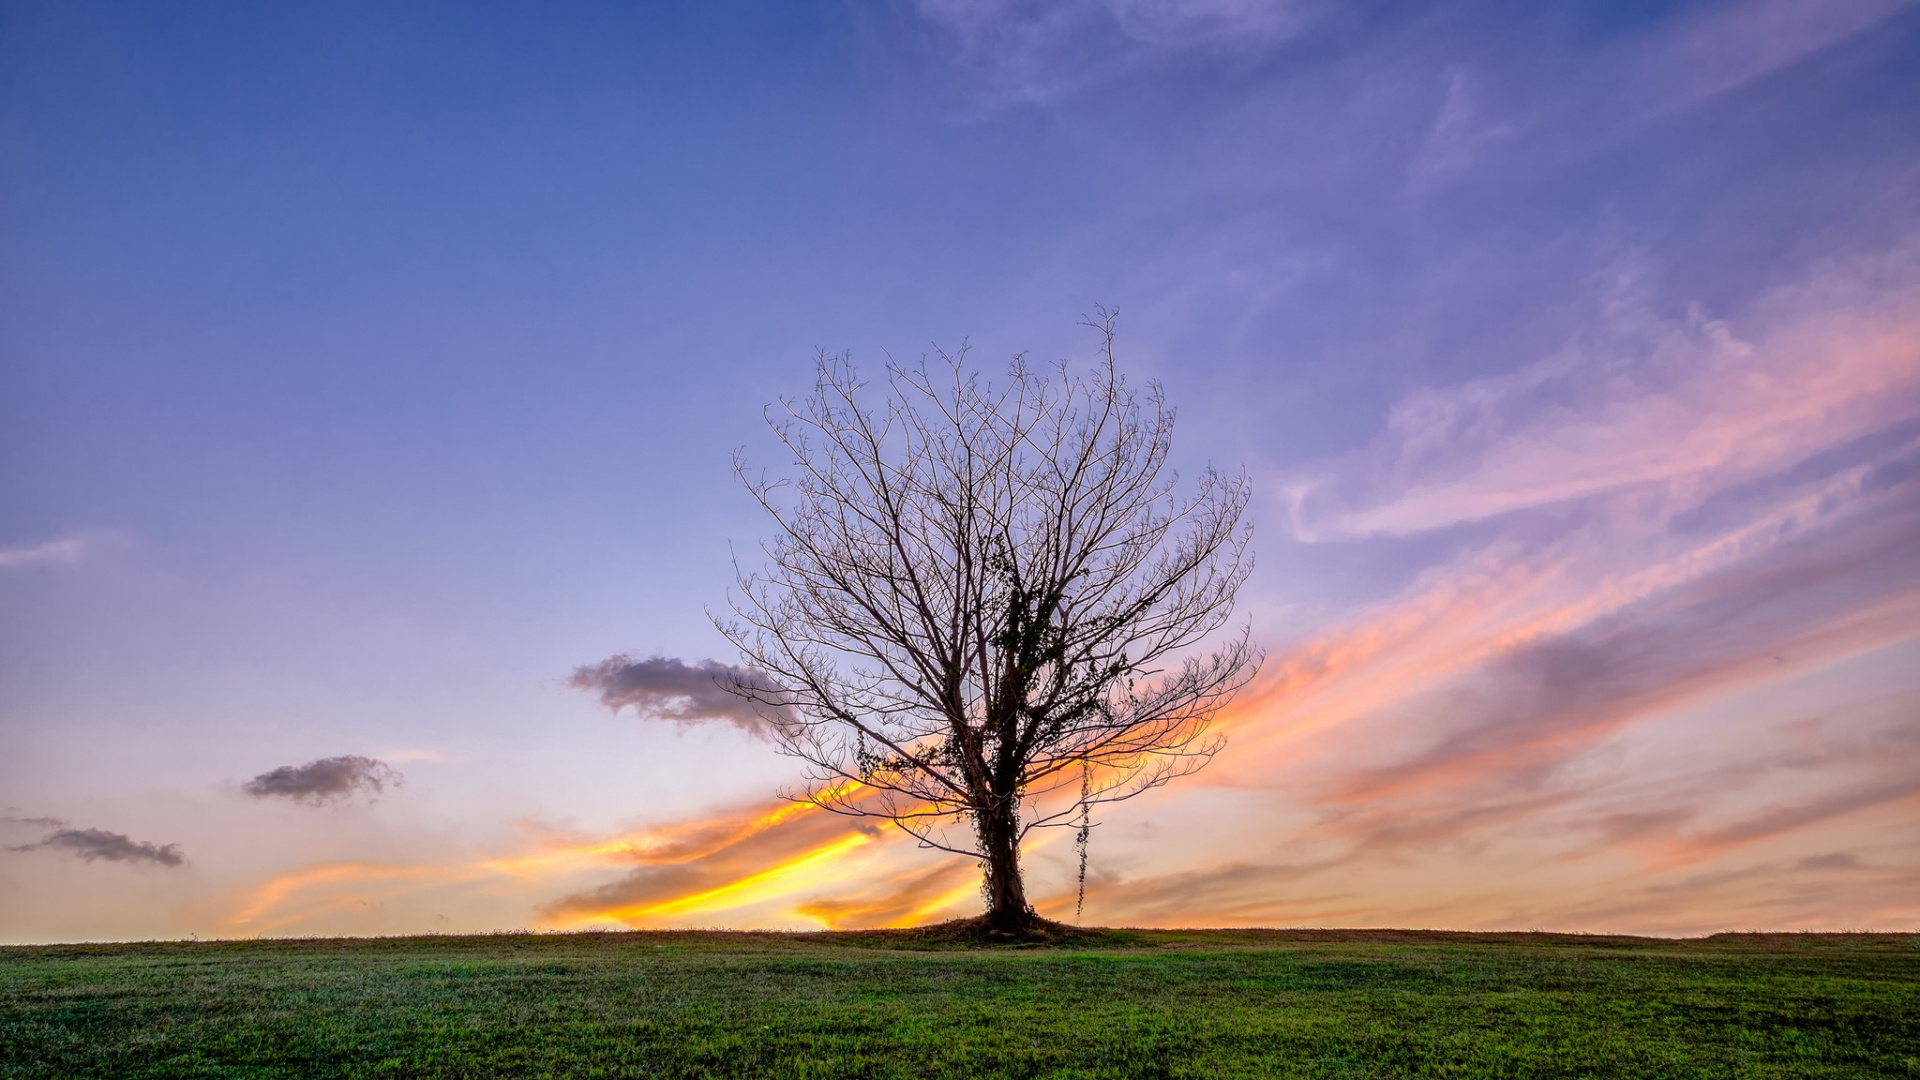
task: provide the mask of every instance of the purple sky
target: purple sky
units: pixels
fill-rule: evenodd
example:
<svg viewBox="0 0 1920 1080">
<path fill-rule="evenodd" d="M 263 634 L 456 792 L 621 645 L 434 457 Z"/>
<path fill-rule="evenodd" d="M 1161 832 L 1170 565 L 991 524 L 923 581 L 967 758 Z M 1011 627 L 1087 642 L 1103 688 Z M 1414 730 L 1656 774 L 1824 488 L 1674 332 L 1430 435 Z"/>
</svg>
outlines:
<svg viewBox="0 0 1920 1080">
<path fill-rule="evenodd" d="M 1920 176 L 1920 6 L 1884 0 L 1452 4 L 1127 0 L 522 5 L 0 4 L 0 848 L 0 941 L 621 925 L 854 926 L 970 913 L 976 869 L 772 800 L 797 769 L 725 709 L 686 695 L 616 712 L 569 677 L 614 655 L 733 662 L 705 611 L 726 601 L 729 544 L 749 549 L 768 529 L 729 473 L 734 448 L 767 457 L 761 407 L 808 387 L 816 347 L 871 365 L 969 339 L 977 361 L 1089 356 L 1081 313 L 1115 305 L 1125 370 L 1163 383 L 1180 412 L 1175 457 L 1250 471 L 1259 566 L 1242 599 L 1270 662 L 1223 723 L 1231 743 L 1206 772 L 1109 813 L 1093 840 L 1087 919 L 1134 924 L 1397 925 L 1696 933 L 1729 928 L 1920 928 Z M 1056 840 L 1027 855 L 1044 914 L 1072 914 L 1071 854 Z"/>
</svg>

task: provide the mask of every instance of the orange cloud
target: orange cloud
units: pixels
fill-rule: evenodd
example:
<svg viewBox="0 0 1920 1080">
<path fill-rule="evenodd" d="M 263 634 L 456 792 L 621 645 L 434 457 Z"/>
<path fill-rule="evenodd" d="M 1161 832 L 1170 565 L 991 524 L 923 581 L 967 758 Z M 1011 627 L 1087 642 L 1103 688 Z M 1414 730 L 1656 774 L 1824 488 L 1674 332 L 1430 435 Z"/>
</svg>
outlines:
<svg viewBox="0 0 1920 1080">
<path fill-rule="evenodd" d="M 884 877 L 853 894 L 804 901 L 795 909 L 831 929 L 915 926 L 978 897 L 980 885 L 978 868 L 961 860 L 946 857 L 930 868 L 910 868 Z"/>
<path fill-rule="evenodd" d="M 450 885 L 512 880 L 538 884 L 603 868 L 630 868 L 622 879 L 545 905 L 541 911 L 552 926 L 577 926 L 599 921 L 617 921 L 638 926 L 710 915 L 844 881 L 844 861 L 858 850 L 890 837 L 867 822 L 832 814 L 805 803 L 779 801 L 746 807 L 735 812 L 602 838 L 536 832 L 534 849 L 436 865 L 402 865 L 361 862 L 324 863 L 281 874 L 245 892 L 221 922 L 230 931 L 256 933 L 283 929 L 373 898 L 389 898 Z"/>
<path fill-rule="evenodd" d="M 609 918 L 632 925 L 644 925 L 659 918 L 734 908 L 825 880 L 836 870 L 831 861 L 874 840 L 871 834 L 854 832 L 827 842 L 787 860 L 704 889 L 615 906 L 602 907 L 581 903 L 569 905 L 569 914 L 576 925 Z"/>
<path fill-rule="evenodd" d="M 274 877 L 248 891 L 241 903 L 222 920 L 223 927 L 232 932 L 263 933 L 294 926 L 317 915 L 374 897 L 480 878 L 485 872 L 473 866 L 401 866 L 363 862 L 335 862 L 313 865 Z M 385 888 L 367 889 L 369 883 L 381 883 Z"/>
</svg>

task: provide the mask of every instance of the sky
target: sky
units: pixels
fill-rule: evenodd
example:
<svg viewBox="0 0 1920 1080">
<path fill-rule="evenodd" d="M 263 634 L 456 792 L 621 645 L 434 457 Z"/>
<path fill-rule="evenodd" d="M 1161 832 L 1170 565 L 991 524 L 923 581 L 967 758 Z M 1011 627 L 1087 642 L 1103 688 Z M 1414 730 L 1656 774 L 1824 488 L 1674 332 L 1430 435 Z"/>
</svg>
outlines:
<svg viewBox="0 0 1920 1080">
<path fill-rule="evenodd" d="M 708 618 L 771 526 L 732 477 L 732 454 L 778 467 L 761 410 L 810 388 L 816 350 L 847 351 L 863 371 L 962 344 L 989 375 L 1012 358 L 1091 360 L 1086 312 L 1117 308 L 1119 364 L 1176 405 L 1175 464 L 1247 471 L 1258 564 L 1239 601 L 1268 660 L 1217 723 L 1229 742 L 1205 771 L 1102 813 L 1090 839 L 1084 922 L 1144 926 L 1377 926 L 1647 933 L 1920 928 L 1920 6 L 1893 0 L 1392 3 L 1321 0 L 903 0 L 657 4 L 57 4 L 0 1 L 0 942 L 672 927 L 851 927 L 912 924 L 979 911 L 975 865 L 777 796 L 801 768 L 686 673 L 739 661 Z M 1023 856 L 1041 914 L 1074 918 L 1077 864 L 1068 835 L 1047 835 Z M 602 693 L 576 673 L 619 656 L 657 662 L 653 697 Z"/>
</svg>

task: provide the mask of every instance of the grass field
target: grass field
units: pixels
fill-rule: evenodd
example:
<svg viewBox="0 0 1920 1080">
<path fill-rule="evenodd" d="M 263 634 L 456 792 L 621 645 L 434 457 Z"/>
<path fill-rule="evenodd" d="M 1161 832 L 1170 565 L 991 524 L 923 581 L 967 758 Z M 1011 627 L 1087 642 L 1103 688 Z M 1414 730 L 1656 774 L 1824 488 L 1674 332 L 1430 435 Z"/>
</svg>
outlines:
<svg viewBox="0 0 1920 1080">
<path fill-rule="evenodd" d="M 822 934 L 642 933 L 20 947 L 0 949 L 0 1077 L 627 1077 L 1874 1077 L 1920 1077 L 1920 939 L 1902 935 L 1725 935 L 1689 942 L 1553 935 L 1392 932 L 1100 931 L 1042 947 L 955 947 L 913 932 Z"/>
</svg>

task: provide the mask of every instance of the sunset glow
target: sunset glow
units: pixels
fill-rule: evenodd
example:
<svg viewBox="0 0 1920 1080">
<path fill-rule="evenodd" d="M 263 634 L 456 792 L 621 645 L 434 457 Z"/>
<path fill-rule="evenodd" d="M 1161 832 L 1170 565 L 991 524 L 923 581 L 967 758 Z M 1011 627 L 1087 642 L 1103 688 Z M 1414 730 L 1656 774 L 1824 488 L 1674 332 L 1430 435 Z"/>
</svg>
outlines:
<svg viewBox="0 0 1920 1080">
<path fill-rule="evenodd" d="M 792 800 L 806 779 L 758 714 L 711 677 L 740 659 L 714 625 L 771 528 L 731 471 L 787 468 L 762 411 L 813 386 L 815 350 L 848 351 L 862 373 L 966 341 L 981 373 L 1094 355 L 1082 314 L 1115 305 L 1120 369 L 1178 408 L 1172 460 L 1189 486 L 1207 465 L 1248 473 L 1257 565 L 1238 605 L 1267 661 L 1214 723 L 1228 744 L 1203 771 L 1096 814 L 1083 883 L 1072 830 L 1038 830 L 1022 853 L 1040 914 L 1109 925 L 1519 928 L 1688 935 L 1727 929 L 1920 929 L 1920 134 L 1920 7 L 1900 0 L 1716 0 L 1639 8 L 1406 4 L 1361 10 L 1275 2 L 904 2 L 871 8 L 799 4 L 462 13 L 460 34 L 417 10 L 14 6 L 4 20 L 0 298 L 0 942 L 685 927 L 850 928 L 915 925 L 979 912 L 981 868 L 888 827 Z"/>
</svg>

